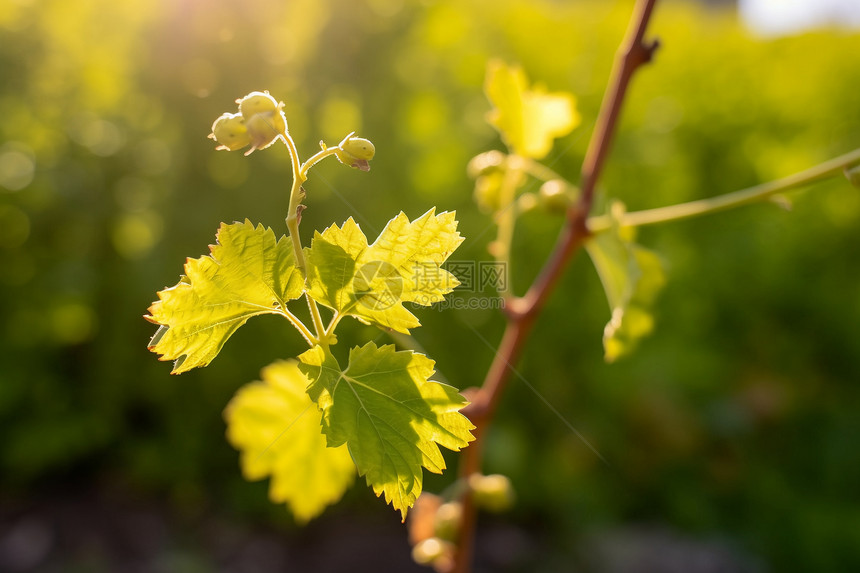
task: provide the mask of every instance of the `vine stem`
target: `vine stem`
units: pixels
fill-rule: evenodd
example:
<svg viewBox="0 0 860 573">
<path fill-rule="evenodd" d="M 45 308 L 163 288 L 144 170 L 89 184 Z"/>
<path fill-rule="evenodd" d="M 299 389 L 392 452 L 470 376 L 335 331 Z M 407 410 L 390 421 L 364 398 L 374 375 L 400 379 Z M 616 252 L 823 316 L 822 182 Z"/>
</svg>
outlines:
<svg viewBox="0 0 860 573">
<path fill-rule="evenodd" d="M 316 163 L 325 157 L 334 154 L 337 149 L 324 149 L 313 156 L 303 164 L 301 164 L 295 142 L 289 134 L 285 132 L 280 136 L 289 151 L 293 175 L 293 179 L 286 222 L 292 243 L 296 264 L 306 279 L 307 274 L 299 230 L 299 207 L 304 196 L 302 185 L 307 179 L 308 170 Z M 318 344 L 328 347 L 328 338 L 317 303 L 306 291 L 305 295 L 313 323 L 316 336 L 307 342 L 311 345 Z"/>
<path fill-rule="evenodd" d="M 717 212 L 765 200 L 785 191 L 804 186 L 840 173 L 844 169 L 860 163 L 860 148 L 805 170 L 783 178 L 719 196 L 663 207 L 628 213 L 621 217 L 619 224 L 623 227 L 635 227 L 681 220 Z M 611 223 L 607 215 L 588 218 L 587 225 L 591 233 L 603 232 L 611 227 Z"/>
<path fill-rule="evenodd" d="M 475 441 L 464 450 L 460 470 L 461 479 L 480 471 L 483 437 L 495 411 L 501 394 L 528 338 L 536 318 L 572 256 L 590 235 L 587 221 L 593 202 L 596 185 L 609 152 L 613 135 L 630 80 L 638 68 L 650 61 L 658 45 L 656 41 L 645 43 L 644 37 L 656 0 L 637 0 L 626 34 L 620 46 L 611 72 L 609 85 L 601 106 L 596 126 L 589 142 L 581 174 L 581 195 L 568 211 L 565 224 L 555 246 L 541 272 L 523 297 L 508 299 L 506 306 L 507 323 L 500 345 L 482 386 L 471 396 L 472 402 L 464 411 L 475 425 Z M 457 548 L 451 573 L 468 573 L 471 567 L 476 521 L 476 509 L 469 491 L 462 497 L 463 515 L 457 538 Z"/>
<path fill-rule="evenodd" d="M 287 311 L 286 305 L 283 305 L 280 314 L 287 318 L 294 327 L 299 331 L 302 336 L 312 348 L 315 344 L 315 338 L 302 321 L 288 310 Z"/>
<path fill-rule="evenodd" d="M 280 136 L 289 152 L 292 167 L 293 181 L 290 193 L 288 212 L 286 223 L 289 231 L 297 266 L 305 273 L 305 265 L 300 236 L 298 230 L 299 221 L 298 216 L 298 208 L 303 198 L 302 185 L 306 179 L 306 174 L 303 176 L 297 148 L 293 139 L 287 132 Z"/>
</svg>

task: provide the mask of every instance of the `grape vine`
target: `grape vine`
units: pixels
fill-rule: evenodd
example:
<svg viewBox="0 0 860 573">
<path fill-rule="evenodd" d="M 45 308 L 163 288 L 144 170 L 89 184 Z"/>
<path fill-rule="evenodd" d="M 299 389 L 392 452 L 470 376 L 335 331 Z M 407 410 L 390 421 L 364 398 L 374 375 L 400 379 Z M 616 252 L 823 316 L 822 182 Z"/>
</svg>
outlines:
<svg viewBox="0 0 860 573">
<path fill-rule="evenodd" d="M 367 172 L 376 150 L 370 141 L 350 134 L 333 148 L 321 143 L 321 150 L 302 163 L 280 104 L 266 92 L 254 92 L 238 100 L 239 112 L 222 114 L 213 124 L 211 138 L 219 143 L 218 150 L 234 151 L 251 146 L 246 155 L 281 141 L 288 147 L 293 169 L 289 211 L 286 220 L 289 237 L 276 237 L 273 230 L 247 221 L 221 225 L 209 255 L 187 261 L 179 283 L 160 292 L 145 318 L 159 326 L 148 347 L 163 360 L 174 360 L 173 374 L 210 364 L 236 330 L 257 314 L 277 314 L 290 322 L 311 349 L 292 360 L 278 362 L 263 369 L 262 380 L 239 390 L 225 411 L 230 442 L 242 451 L 242 468 L 249 480 L 271 475 L 271 499 L 288 504 L 301 522 L 311 518 L 340 498 L 356 472 L 404 517 L 422 491 L 422 468 L 441 474 L 446 465 L 438 446 L 458 451 L 473 440 L 471 422 L 459 412 L 467 403 L 454 388 L 432 380 L 435 362 L 421 354 L 369 343 L 351 348 L 344 368 L 330 349 L 337 343 L 336 328 L 345 316 L 403 334 L 420 325 L 418 318 L 403 306 L 404 302 L 428 305 L 442 300 L 459 282 L 441 266 L 462 242 L 454 213 L 429 211 L 412 221 L 402 212 L 392 219 L 371 245 L 353 218 L 315 233 L 309 247 L 303 247 L 299 232 L 305 194 L 303 186 L 312 167 L 327 157 L 336 157 L 341 163 Z M 313 324 L 307 325 L 290 310 L 299 298 L 305 298 Z M 331 311 L 327 326 L 320 305 Z M 285 423 L 294 430 L 281 439 Z"/>
<path fill-rule="evenodd" d="M 431 209 L 412 220 L 402 212 L 393 217 L 372 243 L 352 218 L 313 233 L 309 246 L 303 246 L 300 228 L 306 198 L 305 185 L 315 164 L 329 157 L 358 170 L 368 171 L 376 150 L 370 141 L 348 133 L 335 147 L 320 143 L 320 150 L 303 161 L 289 132 L 282 105 L 266 92 L 254 92 L 238 100 L 238 111 L 221 115 L 211 128 L 219 150 L 263 150 L 280 141 L 288 150 L 293 172 L 285 236 L 249 221 L 221 225 L 208 255 L 187 261 L 178 283 L 159 292 L 145 319 L 159 326 L 148 347 L 163 360 L 174 360 L 172 374 L 209 365 L 235 331 L 254 315 L 277 314 L 289 321 L 309 348 L 299 356 L 264 367 L 259 380 L 240 388 L 225 410 L 228 440 L 240 451 L 242 471 L 248 480 L 270 478 L 270 499 L 288 506 L 298 522 L 306 522 L 337 501 L 358 475 L 405 519 L 410 510 L 409 535 L 415 561 L 445 573 L 470 571 L 477 509 L 503 512 L 515 502 L 512 485 L 504 475 L 482 475 L 482 442 L 513 369 L 540 312 L 573 255 L 583 249 L 591 259 L 606 294 L 610 314 L 603 333 L 604 355 L 609 363 L 630 353 L 654 327 L 651 307 L 667 279 L 660 256 L 636 242 L 636 228 L 707 214 L 770 199 L 781 192 L 845 172 L 852 184 L 859 180 L 860 149 L 795 175 L 719 197 L 629 213 L 620 201 L 608 201 L 605 213 L 592 214 L 597 183 L 609 152 L 620 111 L 634 72 L 653 58 L 659 43 L 644 38 L 656 0 L 637 0 L 576 184 L 539 162 L 551 152 L 555 139 L 574 131 L 581 121 L 574 95 L 531 85 L 522 69 L 496 60 L 489 62 L 484 89 L 492 108 L 487 120 L 498 132 L 507 150 L 481 152 L 468 166 L 478 207 L 492 218 L 497 235 L 488 248 L 502 268 L 510 269 L 513 237 L 519 214 L 536 209 L 565 217 L 562 231 L 542 270 L 522 296 L 513 293 L 511 280 L 501 281 L 506 328 L 483 385 L 460 392 L 433 379 L 435 363 L 423 353 L 367 342 L 339 355 L 336 328 L 347 317 L 385 329 L 396 338 L 421 325 L 406 303 L 425 307 L 443 301 L 460 282 L 443 265 L 463 241 L 455 214 Z M 447 468 L 440 447 L 463 452 L 458 479 L 440 495 L 423 492 L 423 470 L 440 473 Z M 302 303 L 309 308 L 310 323 L 301 320 L 293 310 Z M 530 179 L 540 183 L 537 193 L 527 190 Z"/>
</svg>

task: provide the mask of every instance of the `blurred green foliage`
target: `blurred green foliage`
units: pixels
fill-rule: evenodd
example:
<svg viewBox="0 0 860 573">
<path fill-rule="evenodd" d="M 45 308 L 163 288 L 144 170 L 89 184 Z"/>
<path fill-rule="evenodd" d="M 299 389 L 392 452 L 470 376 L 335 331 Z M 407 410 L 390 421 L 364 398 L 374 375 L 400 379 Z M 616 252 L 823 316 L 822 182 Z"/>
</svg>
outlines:
<svg viewBox="0 0 860 573">
<path fill-rule="evenodd" d="M 175 377 L 145 349 L 153 327 L 140 318 L 158 290 L 177 281 L 184 257 L 203 255 L 220 221 L 250 219 L 284 232 L 290 165 L 283 147 L 248 157 L 215 151 L 206 136 L 214 118 L 245 92 L 263 88 L 285 101 L 290 130 L 304 154 L 353 130 L 373 140 L 378 152 L 369 175 L 330 162 L 319 167 L 308 189 L 305 233 L 353 215 L 369 235 L 399 211 L 457 210 L 465 241 L 458 258 L 488 261 L 489 223 L 473 206 L 465 166 L 471 155 L 501 145 L 483 118 L 488 106 L 481 91 L 486 61 L 494 56 L 522 64 L 531 78 L 577 95 L 584 125 L 558 142 L 547 162 L 574 181 L 616 48 L 626 25 L 632 2 L 349 1 L 108 1 L 12 0 L 0 5 L 0 436 L 0 490 L 3 496 L 34 496 L 72 480 L 123 486 L 145 497 L 167 494 L 179 508 L 213 507 L 285 521 L 283 508 L 267 506 L 265 484 L 242 483 L 235 452 L 225 443 L 221 412 L 234 391 L 272 360 L 300 352 L 302 343 L 282 321 L 263 319 L 239 332 L 210 368 Z M 860 386 L 860 265 L 860 196 L 842 179 L 793 195 L 793 212 L 765 205 L 641 232 L 639 239 L 669 262 L 669 282 L 658 304 L 657 329 L 633 357 L 609 366 L 602 362 L 601 333 L 609 314 L 597 277 L 584 256 L 577 259 L 543 314 L 519 372 L 528 384 L 513 380 L 491 435 L 487 470 L 511 474 L 519 496 L 513 519 L 541 531 L 547 548 L 531 570 L 555 570 L 572 558 L 572 539 L 615 524 L 655 522 L 701 537 L 722 539 L 779 571 L 843 571 L 860 568 L 860 464 Z M 667 2 L 660 5 L 651 29 L 663 42 L 655 61 L 635 78 L 601 191 L 624 200 L 632 210 L 723 193 L 799 170 L 860 145 L 860 36 L 829 31 L 767 41 L 750 37 L 730 13 Z M 461 388 L 481 383 L 502 321 L 490 311 L 423 311 L 419 338 L 447 380 Z M 554 240 L 560 221 L 536 214 L 526 217 L 515 238 L 515 289 L 525 288 Z M 607 467 L 531 392 L 530 384 L 610 461 Z M 346 502 L 389 512 L 364 492 Z"/>
</svg>

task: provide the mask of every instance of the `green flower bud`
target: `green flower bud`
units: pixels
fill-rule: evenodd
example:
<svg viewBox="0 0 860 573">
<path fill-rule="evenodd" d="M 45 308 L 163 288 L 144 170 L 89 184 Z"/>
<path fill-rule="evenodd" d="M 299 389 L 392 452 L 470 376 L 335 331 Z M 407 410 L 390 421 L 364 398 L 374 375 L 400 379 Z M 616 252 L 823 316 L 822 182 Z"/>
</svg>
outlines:
<svg viewBox="0 0 860 573">
<path fill-rule="evenodd" d="M 363 171 L 369 171 L 369 161 L 375 156 L 375 147 L 369 140 L 362 138 L 348 136 L 345 140 L 340 143 L 335 153 L 336 156 L 340 162 L 351 167 L 359 169 Z"/>
<path fill-rule="evenodd" d="M 280 109 L 279 103 L 267 92 L 259 92 L 255 91 L 235 101 L 239 104 L 240 113 L 247 119 L 259 113 L 269 113 L 277 111 Z"/>
<path fill-rule="evenodd" d="M 432 537 L 416 544 L 413 548 L 412 553 L 412 557 L 415 562 L 422 565 L 437 565 L 437 570 L 444 570 L 439 562 L 441 560 L 449 561 L 453 558 L 454 546 L 451 542 Z"/>
<path fill-rule="evenodd" d="M 494 171 L 478 177 L 475 182 L 474 193 L 474 199 L 481 211 L 487 213 L 492 213 L 498 211 L 501 207 L 501 187 L 504 174 L 502 171 Z"/>
<path fill-rule="evenodd" d="M 538 207 L 540 202 L 537 196 L 533 193 L 523 193 L 517 200 L 517 208 L 519 213 L 526 213 L 531 211 Z"/>
<path fill-rule="evenodd" d="M 575 199 L 577 194 L 576 189 L 571 187 L 564 181 L 560 179 L 553 179 L 545 182 L 540 188 L 538 193 L 541 206 L 549 212 L 554 213 L 565 213 L 570 205 Z"/>
<path fill-rule="evenodd" d="M 286 134 L 286 119 L 282 111 L 279 110 L 275 112 L 263 112 L 252 115 L 250 118 L 246 118 L 245 124 L 251 140 L 252 149 L 245 154 L 247 155 L 258 149 L 264 149 L 270 145 L 280 136 Z"/>
<path fill-rule="evenodd" d="M 489 174 L 495 172 L 500 171 L 505 163 L 506 155 L 500 151 L 496 150 L 492 150 L 480 154 L 471 159 L 467 166 L 467 173 L 469 177 L 474 179 L 480 176 Z"/>
<path fill-rule="evenodd" d="M 435 536 L 447 540 L 453 540 L 456 536 L 461 524 L 463 511 L 462 504 L 457 501 L 451 501 L 440 505 L 436 511 L 434 523 Z"/>
<path fill-rule="evenodd" d="M 473 474 L 468 478 L 468 483 L 473 493 L 473 498 L 476 506 L 495 513 L 504 511 L 510 508 L 514 502 L 514 492 L 510 480 L 506 476 L 499 474 L 485 475 L 477 474 Z"/>
<path fill-rule="evenodd" d="M 243 148 L 251 143 L 251 137 L 248 132 L 243 116 L 240 114 L 234 114 L 226 113 L 215 120 L 212 126 L 212 132 L 208 137 L 220 144 L 216 149 L 233 151 Z"/>
</svg>

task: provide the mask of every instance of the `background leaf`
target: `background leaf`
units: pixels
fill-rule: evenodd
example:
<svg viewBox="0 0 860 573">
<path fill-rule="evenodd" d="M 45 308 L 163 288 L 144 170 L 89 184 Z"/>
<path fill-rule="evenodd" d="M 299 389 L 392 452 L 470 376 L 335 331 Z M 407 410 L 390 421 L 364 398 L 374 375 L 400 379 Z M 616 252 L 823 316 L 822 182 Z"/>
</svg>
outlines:
<svg viewBox="0 0 860 573">
<path fill-rule="evenodd" d="M 146 320 L 161 325 L 149 344 L 149 349 L 160 354 L 160 360 L 176 360 L 172 373 L 177 374 L 211 362 L 232 334 L 251 317 L 262 314 L 284 314 L 288 300 L 298 298 L 303 292 L 301 273 L 295 266 L 292 248 L 285 236 L 276 241 L 273 231 L 260 225 L 255 228 L 247 219 L 244 223 L 222 224 L 216 236 L 217 244 L 210 246 L 211 255 L 187 260 L 184 275 L 176 286 L 158 292 L 159 300 L 152 304 Z"/>
<path fill-rule="evenodd" d="M 434 372 L 434 362 L 424 355 L 406 351 L 396 352 L 393 345 L 378 347 L 372 342 L 351 349 L 348 367 L 342 371 L 335 357 L 318 346 L 299 356 L 300 368 L 313 380 L 307 391 L 323 412 L 323 430 L 331 447 L 346 443 L 358 469 L 377 495 L 384 494 L 385 500 L 404 516 L 422 490 L 422 467 L 439 474 L 446 466 L 438 445 L 457 451 L 474 439 L 469 431 L 475 427 L 459 412 L 467 403 L 454 387 L 429 380 Z"/>
<path fill-rule="evenodd" d="M 241 451 L 241 466 L 246 480 L 257 480 L 271 475 L 269 498 L 276 503 L 286 502 L 298 522 L 305 522 L 317 516 L 329 505 L 338 501 L 354 479 L 355 466 L 346 448 L 342 447 L 332 448 L 326 447 L 326 439 L 320 432 L 319 411 L 305 391 L 310 380 L 299 370 L 296 361 L 278 361 L 262 369 L 262 381 L 253 382 L 240 388 L 225 410 L 224 416 L 228 426 L 227 437 L 231 444 Z"/>
<path fill-rule="evenodd" d="M 562 92 L 548 93 L 543 87 L 537 86 L 530 88 L 524 71 L 520 67 L 508 66 L 499 60 L 494 60 L 489 63 L 485 83 L 485 93 L 495 107 L 488 115 L 488 122 L 500 132 L 504 142 L 516 154 L 537 159 L 545 157 L 551 149 L 555 138 L 566 135 L 580 123 L 580 117 L 576 109 L 576 100 L 572 94 Z"/>
<path fill-rule="evenodd" d="M 603 341 L 606 362 L 612 362 L 634 350 L 639 340 L 652 332 L 654 325 L 651 309 L 657 295 L 665 284 L 666 278 L 661 261 L 655 253 L 629 240 L 625 235 L 630 235 L 632 230 L 619 228 L 615 223 L 610 229 L 595 236 L 586 243 L 586 248 L 600 277 L 611 311 L 611 317 L 604 330 Z M 615 202 L 611 211 L 617 215 L 623 209 L 621 202 Z"/>
</svg>

